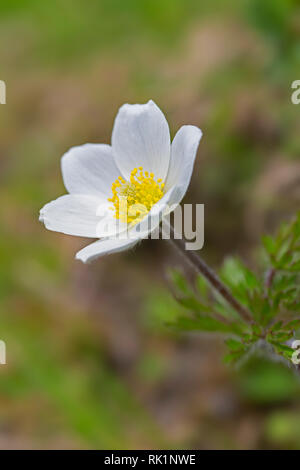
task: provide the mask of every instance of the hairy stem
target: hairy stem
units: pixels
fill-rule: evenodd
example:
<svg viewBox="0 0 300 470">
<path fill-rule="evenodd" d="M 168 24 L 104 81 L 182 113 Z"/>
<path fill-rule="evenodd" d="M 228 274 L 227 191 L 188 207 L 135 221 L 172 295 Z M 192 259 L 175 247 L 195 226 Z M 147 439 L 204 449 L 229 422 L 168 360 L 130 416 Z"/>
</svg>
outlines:
<svg viewBox="0 0 300 470">
<path fill-rule="evenodd" d="M 265 285 L 267 289 L 270 289 L 272 285 L 273 280 L 276 273 L 276 272 L 275 268 L 271 268 L 267 271 L 265 279 Z"/>
<path fill-rule="evenodd" d="M 219 278 L 214 272 L 203 260 L 200 256 L 193 251 L 186 250 L 184 240 L 180 239 L 175 239 L 174 236 L 175 235 L 174 228 L 170 225 L 170 233 L 171 237 L 169 241 L 192 266 L 196 272 L 204 276 L 211 285 L 235 310 L 245 322 L 249 323 L 253 323 L 252 317 L 249 311 L 235 298 L 227 287 Z"/>
</svg>

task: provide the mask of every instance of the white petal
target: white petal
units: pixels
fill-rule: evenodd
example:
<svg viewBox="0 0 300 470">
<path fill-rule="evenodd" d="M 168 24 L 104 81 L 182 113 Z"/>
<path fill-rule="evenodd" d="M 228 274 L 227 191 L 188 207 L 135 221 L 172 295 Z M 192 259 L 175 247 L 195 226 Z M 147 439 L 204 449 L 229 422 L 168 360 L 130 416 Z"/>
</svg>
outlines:
<svg viewBox="0 0 300 470">
<path fill-rule="evenodd" d="M 111 227 L 113 215 L 108 209 L 109 203 L 93 196 L 72 194 L 73 195 L 65 195 L 45 205 L 40 212 L 40 221 L 44 222 L 47 229 L 71 235 L 96 238 L 102 236 L 107 236 L 116 233 L 117 229 L 110 232 L 105 231 L 101 235 L 100 230 L 100 222 L 103 227 L 107 225 Z M 108 224 L 102 223 L 104 219 Z"/>
<path fill-rule="evenodd" d="M 110 197 L 112 183 L 120 176 L 120 172 L 115 163 L 112 154 L 112 150 L 111 146 L 103 144 L 85 144 L 85 145 L 74 147 L 64 154 L 61 162 L 63 178 L 66 189 L 69 193 L 80 194 L 89 194 L 106 198 Z"/>
<path fill-rule="evenodd" d="M 169 169 L 165 185 L 165 189 L 168 191 L 171 187 L 176 186 L 178 190 L 176 193 L 176 197 L 172 200 L 172 204 L 179 203 L 184 196 L 189 185 L 191 177 L 199 143 L 202 136 L 202 132 L 199 128 L 189 125 L 182 126 L 176 134 L 172 143 L 171 150 L 171 156 Z"/>
<path fill-rule="evenodd" d="M 175 207 L 170 206 L 172 200 L 178 197 L 177 193 L 178 189 L 175 187 L 169 190 L 163 197 L 163 198 L 154 205 L 151 209 L 148 214 L 141 222 L 137 224 L 128 232 L 128 236 L 132 238 L 136 238 L 140 239 L 145 238 L 157 228 L 162 220 L 162 217 L 172 211 Z M 124 232 L 121 237 L 125 236 Z"/>
<path fill-rule="evenodd" d="M 124 251 L 133 247 L 143 238 L 146 238 L 148 234 L 157 228 L 162 217 L 166 210 L 168 211 L 168 203 L 172 196 L 174 197 L 174 190 L 176 193 L 176 188 L 172 188 L 151 210 L 142 222 L 129 231 L 116 236 L 115 238 L 110 238 L 102 240 L 99 240 L 91 244 L 84 248 L 76 254 L 76 258 L 84 262 L 89 262 L 101 256 L 117 252 Z"/>
<path fill-rule="evenodd" d="M 145 104 L 126 104 L 121 107 L 115 120 L 112 136 L 112 145 L 115 161 L 124 176 L 128 179 L 132 170 L 137 167 L 142 166 L 144 171 L 153 172 L 156 178 L 160 178 L 165 179 L 168 170 L 170 157 L 170 137 L 168 124 L 162 112 L 152 100 Z"/>
<path fill-rule="evenodd" d="M 138 240 L 133 240 L 127 239 L 123 240 L 119 239 L 106 239 L 104 240 L 99 240 L 87 246 L 80 251 L 76 255 L 76 259 L 83 261 L 84 263 L 89 262 L 95 259 L 104 255 L 124 251 L 131 248 L 137 244 Z"/>
</svg>

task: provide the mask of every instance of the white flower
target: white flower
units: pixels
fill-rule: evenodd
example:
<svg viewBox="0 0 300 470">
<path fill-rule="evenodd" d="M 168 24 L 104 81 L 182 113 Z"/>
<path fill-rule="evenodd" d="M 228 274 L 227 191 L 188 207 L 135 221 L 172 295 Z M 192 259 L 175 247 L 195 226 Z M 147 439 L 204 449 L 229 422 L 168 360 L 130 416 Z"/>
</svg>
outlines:
<svg viewBox="0 0 300 470">
<path fill-rule="evenodd" d="M 64 184 L 69 193 L 45 205 L 40 212 L 40 220 L 44 222 L 47 229 L 75 236 L 101 238 L 77 253 L 76 258 L 86 262 L 106 254 L 123 251 L 132 247 L 148 234 L 149 230 L 139 231 L 141 225 L 151 227 L 151 231 L 158 225 L 162 215 L 179 204 L 186 192 L 190 181 L 198 145 L 202 135 L 201 130 L 195 126 L 187 125 L 180 128 L 171 144 L 168 124 L 162 112 L 152 100 L 145 104 L 123 105 L 120 109 L 115 120 L 112 136 L 112 145 L 98 144 L 87 144 L 71 148 L 62 158 L 61 163 Z"/>
</svg>

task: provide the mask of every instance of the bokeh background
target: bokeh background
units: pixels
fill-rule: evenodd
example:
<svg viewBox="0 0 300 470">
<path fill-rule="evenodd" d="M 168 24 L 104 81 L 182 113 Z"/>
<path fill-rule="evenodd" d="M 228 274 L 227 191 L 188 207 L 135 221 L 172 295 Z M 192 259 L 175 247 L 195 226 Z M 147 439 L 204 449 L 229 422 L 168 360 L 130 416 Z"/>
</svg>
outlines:
<svg viewBox="0 0 300 470">
<path fill-rule="evenodd" d="M 254 359 L 239 370 L 230 369 L 222 363 L 223 339 L 217 336 L 176 334 L 164 326 L 179 310 L 168 289 L 164 270 L 180 262 L 165 241 L 146 241 L 135 251 L 107 257 L 87 266 L 73 259 L 75 252 L 87 244 L 87 240 L 46 231 L 38 221 L 39 208 L 65 192 L 60 173 L 60 157 L 71 146 L 87 142 L 109 142 L 114 118 L 120 105 L 126 102 L 141 103 L 154 99 L 166 114 L 172 135 L 185 123 L 198 125 L 204 133 L 186 202 L 204 203 L 206 209 L 204 258 L 217 268 L 227 255 L 237 254 L 255 268 L 255 250 L 262 234 L 273 230 L 281 220 L 294 213 L 300 202 L 299 121 L 300 107 L 291 103 L 291 83 L 299 78 L 300 30 L 299 3 L 295 0 L 256 0 L 203 2 L 196 0 L 56 0 L 49 2 L 34 0 L 2 0 L 0 6 L 0 78 L 7 83 L 7 104 L 0 107 L 0 338 L 6 341 L 8 365 L 0 367 L 0 448 L 74 448 L 138 449 L 143 448 L 225 449 L 300 448 L 300 387 L 292 373 L 281 365 Z"/>
</svg>

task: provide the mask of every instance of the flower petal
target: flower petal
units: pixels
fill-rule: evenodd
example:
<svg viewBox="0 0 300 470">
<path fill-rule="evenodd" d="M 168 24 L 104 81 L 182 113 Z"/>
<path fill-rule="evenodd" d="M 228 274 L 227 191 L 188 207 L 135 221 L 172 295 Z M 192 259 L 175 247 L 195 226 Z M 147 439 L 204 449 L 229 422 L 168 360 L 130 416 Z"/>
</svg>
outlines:
<svg viewBox="0 0 300 470">
<path fill-rule="evenodd" d="M 191 177 L 199 143 L 202 136 L 202 131 L 195 126 L 187 125 L 181 127 L 174 137 L 171 148 L 171 156 L 169 169 L 165 185 L 165 189 L 168 191 L 172 186 L 176 186 L 178 190 L 172 201 L 172 204 L 177 204 L 181 201 L 185 194 L 189 185 Z"/>
<path fill-rule="evenodd" d="M 165 194 L 163 198 L 153 207 L 145 219 L 134 227 L 133 229 L 115 236 L 114 238 L 108 238 L 103 240 L 99 240 L 91 244 L 84 248 L 76 254 L 76 258 L 84 262 L 89 262 L 104 255 L 124 251 L 133 247 L 143 238 L 146 238 L 149 233 L 155 230 L 158 226 L 164 213 L 168 207 L 168 202 L 173 195 L 177 188 L 172 188 L 169 192 Z M 139 227 L 136 231 L 136 227 Z"/>
<path fill-rule="evenodd" d="M 113 158 L 111 146 L 103 144 L 86 144 L 81 146 L 73 147 L 63 155 L 61 163 L 64 183 L 68 192 L 72 194 L 89 194 L 106 198 L 111 194 L 111 184 L 120 176 L 120 172 L 115 163 Z"/>
<path fill-rule="evenodd" d="M 106 227 L 115 227 L 112 213 L 108 209 L 109 203 L 93 196 L 85 195 L 73 194 L 71 195 L 65 195 L 45 205 L 40 212 L 40 221 L 44 222 L 47 229 L 71 235 L 96 238 L 102 236 L 110 236 L 118 231 L 117 227 L 108 232 Z M 105 227 L 105 229 L 101 234 L 101 227 Z"/>
<path fill-rule="evenodd" d="M 81 250 L 76 254 L 76 259 L 80 260 L 85 263 L 93 260 L 104 255 L 124 251 L 131 248 L 139 242 L 135 238 L 134 240 L 126 239 L 105 239 L 103 240 L 99 240 L 87 246 Z"/>
<path fill-rule="evenodd" d="M 145 238 L 157 228 L 162 220 L 163 216 L 176 208 L 171 206 L 172 200 L 178 197 L 177 193 L 178 189 L 175 187 L 173 187 L 164 195 L 162 199 L 155 204 L 144 219 L 133 227 L 132 229 L 128 231 L 128 236 L 133 239 L 134 238 L 142 239 Z M 125 233 L 119 235 L 123 238 L 125 235 Z"/>
<path fill-rule="evenodd" d="M 168 170 L 170 157 L 170 137 L 168 124 L 162 112 L 152 100 L 145 104 L 126 104 L 121 107 L 116 117 L 112 134 L 112 145 L 114 157 L 117 165 L 126 179 L 128 179 L 132 170 L 137 167 L 142 166 L 144 171 L 153 172 L 156 178 L 160 178 L 165 179 Z"/>
</svg>

